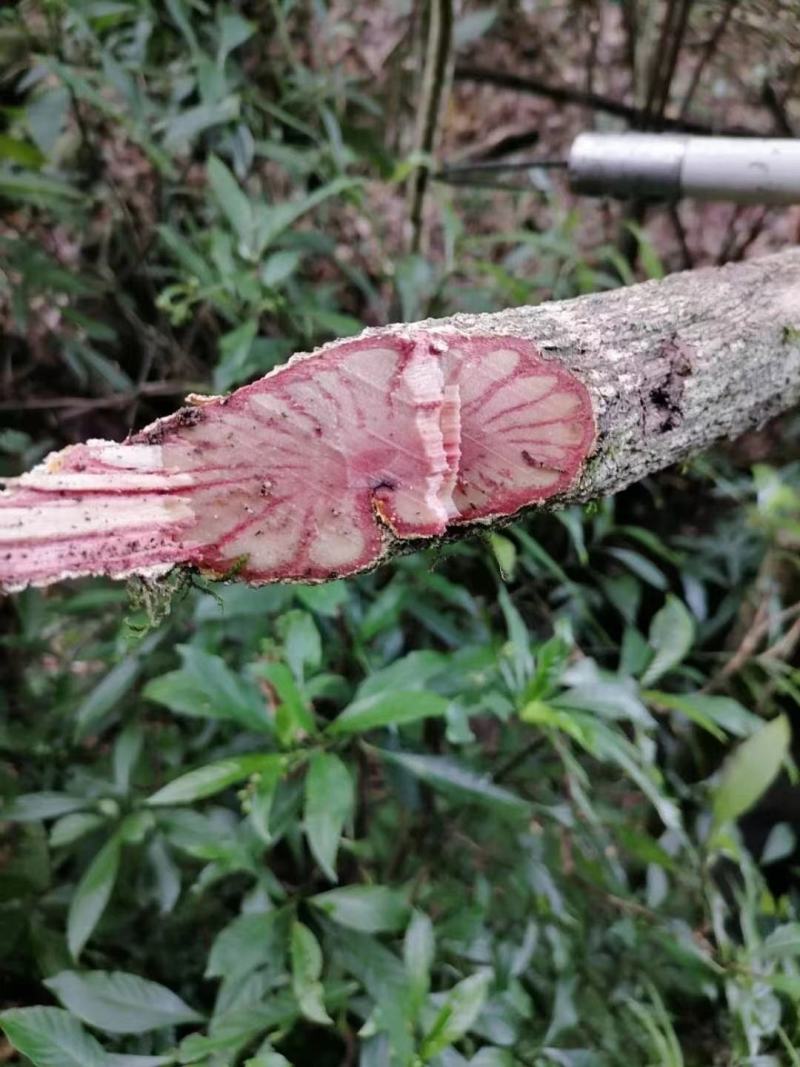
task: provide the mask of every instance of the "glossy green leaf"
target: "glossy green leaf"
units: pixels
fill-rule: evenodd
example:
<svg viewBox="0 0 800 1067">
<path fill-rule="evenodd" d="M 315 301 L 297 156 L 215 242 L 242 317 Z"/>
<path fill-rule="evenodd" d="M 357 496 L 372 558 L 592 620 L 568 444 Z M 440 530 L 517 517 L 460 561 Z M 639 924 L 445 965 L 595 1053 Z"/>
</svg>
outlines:
<svg viewBox="0 0 800 1067">
<path fill-rule="evenodd" d="M 206 977 L 221 977 L 244 976 L 257 968 L 267 965 L 279 972 L 282 968 L 287 948 L 289 925 L 289 914 L 285 908 L 272 911 L 241 915 L 235 918 L 220 931 L 212 944 L 206 967 Z"/>
<path fill-rule="evenodd" d="M 109 839 L 96 855 L 80 880 L 71 898 L 67 920 L 67 938 L 69 949 L 74 959 L 78 959 L 85 944 L 92 934 L 108 903 L 116 880 L 120 861 L 121 843 L 120 837 L 115 835 Z"/>
<path fill-rule="evenodd" d="M 88 1025 L 107 1032 L 119 1034 L 133 1034 L 202 1020 L 202 1016 L 191 1008 L 177 995 L 162 985 L 125 972 L 88 971 L 84 972 L 64 971 L 45 981 L 46 985 L 72 1014 Z"/>
<path fill-rule="evenodd" d="M 240 98 L 235 95 L 230 95 L 217 102 L 199 105 L 185 110 L 164 123 L 164 148 L 171 152 L 183 151 L 199 135 L 214 127 L 228 123 L 237 118 L 240 112 Z"/>
<path fill-rule="evenodd" d="M 411 987 L 412 995 L 419 1004 L 427 995 L 430 984 L 430 975 L 435 952 L 435 942 L 433 924 L 428 916 L 423 911 L 415 910 L 406 930 L 403 947 L 403 958 Z"/>
<path fill-rule="evenodd" d="M 666 599 L 665 605 L 653 618 L 649 633 L 649 642 L 655 653 L 653 658 L 642 678 L 642 685 L 650 685 L 683 661 L 692 646 L 695 630 L 694 621 L 682 601 L 670 594 Z"/>
<path fill-rule="evenodd" d="M 359 700 L 379 694 L 401 691 L 410 692 L 425 688 L 429 680 L 445 670 L 449 659 L 443 654 L 426 649 L 414 651 L 393 661 L 386 666 L 369 674 L 359 686 L 355 697 Z"/>
<path fill-rule="evenodd" d="M 379 749 L 381 758 L 401 767 L 420 780 L 450 796 L 492 807 L 509 815 L 524 816 L 530 813 L 530 807 L 527 801 L 506 789 L 494 784 L 488 775 L 481 775 L 449 758 L 410 753 L 404 753 Z"/>
<path fill-rule="evenodd" d="M 258 330 L 258 322 L 253 319 L 243 323 L 224 335 L 219 340 L 219 348 L 220 356 L 213 377 L 214 388 L 223 391 L 230 389 L 233 385 L 238 384 L 246 375 L 248 362 Z"/>
<path fill-rule="evenodd" d="M 29 822 L 57 818 L 64 815 L 80 811 L 88 806 L 86 799 L 72 796 L 65 793 L 47 792 L 43 791 L 38 793 L 22 794 L 0 807 L 0 821 Z"/>
<path fill-rule="evenodd" d="M 406 892 L 383 886 L 350 885 L 312 896 L 309 902 L 339 924 L 364 933 L 392 932 L 401 929 L 405 924 L 409 909 Z"/>
<path fill-rule="evenodd" d="M 644 556 L 639 553 L 629 549 L 613 547 L 606 550 L 608 554 L 614 557 L 626 567 L 637 577 L 654 588 L 665 592 L 669 584 L 662 571 Z"/>
<path fill-rule="evenodd" d="M 480 972 L 466 978 L 456 985 L 447 995 L 437 1016 L 423 1040 L 421 1048 L 421 1055 L 423 1062 L 427 1062 L 467 1034 L 476 1021 L 486 1001 L 492 978 L 491 972 Z"/>
<path fill-rule="evenodd" d="M 738 737 L 748 737 L 759 725 L 761 720 L 737 701 L 730 697 L 695 692 L 675 694 L 651 690 L 642 693 L 642 697 L 649 703 L 661 707 L 681 712 L 704 729 L 722 739 L 728 734 Z"/>
<path fill-rule="evenodd" d="M 348 706 L 329 726 L 328 732 L 337 735 L 363 732 L 381 727 L 402 725 L 428 718 L 444 716 L 450 701 L 438 694 L 424 691 L 379 693 L 359 699 Z"/>
<path fill-rule="evenodd" d="M 299 683 L 303 681 L 307 674 L 316 671 L 320 666 L 322 659 L 322 647 L 321 638 L 313 618 L 307 611 L 293 610 L 282 616 L 277 622 L 276 628 L 281 636 L 285 659 Z"/>
<path fill-rule="evenodd" d="M 180 648 L 184 667 L 152 680 L 144 689 L 145 696 L 177 713 L 196 717 L 229 721 L 258 732 L 269 733 L 273 729 L 264 699 L 255 685 L 245 678 L 232 672 L 220 657 L 203 651 L 193 646 L 185 645 Z"/>
<path fill-rule="evenodd" d="M 11 1044 L 36 1067 L 110 1067 L 108 1055 L 94 1037 L 88 1034 L 74 1017 L 65 1010 L 49 1007 L 8 1009 L 0 1014 L 0 1026 Z"/>
<path fill-rule="evenodd" d="M 325 1009 L 323 989 L 320 979 L 323 962 L 320 946 L 311 930 L 301 922 L 293 922 L 291 932 L 290 952 L 292 972 L 292 987 L 302 1014 L 309 1021 L 324 1025 L 331 1024 L 332 1020 Z"/>
<path fill-rule="evenodd" d="M 283 662 L 269 662 L 257 666 L 257 674 L 270 683 L 277 698 L 278 704 L 275 714 L 275 725 L 278 739 L 282 745 L 290 745 L 316 732 L 316 724 L 313 713 L 290 668 Z"/>
<path fill-rule="evenodd" d="M 349 770 L 339 757 L 332 753 L 317 752 L 311 758 L 305 784 L 304 826 L 310 850 L 325 874 L 332 881 L 337 881 L 336 858 L 343 830 L 353 813 L 355 801 L 355 791 Z"/>
<path fill-rule="evenodd" d="M 147 803 L 152 806 L 183 804 L 214 795 L 230 786 L 254 775 L 280 773 L 285 763 L 285 758 L 278 754 L 270 753 L 250 753 L 232 757 L 190 771 L 167 784 L 147 799 Z"/>
<path fill-rule="evenodd" d="M 738 818 L 752 807 L 777 777 L 788 751 L 791 738 L 790 724 L 786 716 L 781 715 L 766 724 L 750 737 L 739 745 L 723 766 L 721 777 L 713 795 L 713 810 L 715 822 L 719 824 Z"/>
</svg>

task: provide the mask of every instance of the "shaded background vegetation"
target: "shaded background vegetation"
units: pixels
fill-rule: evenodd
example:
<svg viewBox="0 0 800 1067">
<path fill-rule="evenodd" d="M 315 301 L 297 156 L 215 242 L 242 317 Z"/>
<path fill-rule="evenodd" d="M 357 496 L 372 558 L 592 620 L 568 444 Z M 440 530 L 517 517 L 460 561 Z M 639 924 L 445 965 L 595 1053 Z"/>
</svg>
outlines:
<svg viewBox="0 0 800 1067">
<path fill-rule="evenodd" d="M 788 419 L 592 507 L 527 520 L 499 535 L 404 560 L 346 584 L 256 589 L 177 580 L 171 590 L 77 582 L 1 602 L 0 809 L 0 1061 L 50 1067 L 421 1065 L 440 1067 L 606 1067 L 800 1064 L 796 820 L 789 730 L 797 707 L 799 479 L 796 420 Z M 703 0 L 429 5 L 264 0 L 230 5 L 188 0 L 50 0 L 0 10 L 0 473 L 12 475 L 61 445 L 94 435 L 115 438 L 176 406 L 187 391 L 225 390 L 324 340 L 397 319 L 538 302 L 770 250 L 800 239 L 800 212 L 721 206 L 577 203 L 555 175 L 527 173 L 519 190 L 421 183 L 418 168 L 444 161 L 562 156 L 580 128 L 686 128 L 790 135 L 800 127 L 800 42 L 793 3 Z M 454 20 L 438 109 L 422 90 L 432 22 Z"/>
</svg>

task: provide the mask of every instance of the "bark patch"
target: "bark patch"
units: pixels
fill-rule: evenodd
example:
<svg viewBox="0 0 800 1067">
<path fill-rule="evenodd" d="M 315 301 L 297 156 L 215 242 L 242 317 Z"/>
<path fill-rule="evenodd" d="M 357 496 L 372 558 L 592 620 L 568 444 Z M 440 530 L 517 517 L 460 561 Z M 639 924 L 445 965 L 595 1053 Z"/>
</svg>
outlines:
<svg viewBox="0 0 800 1067">
<path fill-rule="evenodd" d="M 640 398 L 644 431 L 649 434 L 661 434 L 674 429 L 684 420 L 683 399 L 685 380 L 693 371 L 692 350 L 674 336 L 662 342 L 647 372 L 646 379 L 641 389 Z"/>
</svg>

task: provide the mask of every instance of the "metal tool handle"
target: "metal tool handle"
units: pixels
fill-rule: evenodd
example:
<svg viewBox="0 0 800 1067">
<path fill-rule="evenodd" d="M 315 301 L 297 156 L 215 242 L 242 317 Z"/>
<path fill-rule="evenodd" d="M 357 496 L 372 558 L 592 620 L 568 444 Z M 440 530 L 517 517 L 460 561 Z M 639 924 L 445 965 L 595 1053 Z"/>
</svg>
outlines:
<svg viewBox="0 0 800 1067">
<path fill-rule="evenodd" d="M 800 203 L 800 140 L 759 138 L 704 137 L 675 134 L 624 133 L 620 134 L 584 133 L 577 137 L 571 148 L 568 166 L 569 185 L 574 192 L 587 195 L 608 195 L 622 198 L 677 199 L 681 197 L 774 205 Z"/>
</svg>

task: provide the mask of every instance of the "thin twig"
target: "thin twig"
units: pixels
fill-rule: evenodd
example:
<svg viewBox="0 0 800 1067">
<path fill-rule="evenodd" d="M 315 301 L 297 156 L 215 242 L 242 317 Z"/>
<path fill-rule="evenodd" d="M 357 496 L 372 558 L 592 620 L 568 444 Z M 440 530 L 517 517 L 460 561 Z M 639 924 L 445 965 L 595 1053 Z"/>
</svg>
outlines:
<svg viewBox="0 0 800 1067">
<path fill-rule="evenodd" d="M 657 107 L 655 116 L 657 128 L 661 128 L 681 50 L 684 41 L 693 0 L 677 0 L 676 5 L 675 27 L 669 44 L 663 73 L 658 90 Z"/>
<path fill-rule="evenodd" d="M 428 157 L 432 155 L 435 146 L 443 98 L 446 92 L 451 64 L 453 20 L 453 0 L 430 0 L 429 11 L 429 21 L 423 82 L 418 113 L 415 149 L 419 154 Z M 413 254 L 419 252 L 422 241 L 424 201 L 429 179 L 429 168 L 426 162 L 421 162 L 411 176 L 409 213 L 411 228 L 410 250 Z"/>
<path fill-rule="evenodd" d="M 668 213 L 681 250 L 682 269 L 688 270 L 693 268 L 694 262 L 692 254 L 688 244 L 686 232 L 681 219 L 679 209 L 677 204 L 673 203 L 668 206 Z"/>
<path fill-rule="evenodd" d="M 765 650 L 758 658 L 758 662 L 765 663 L 769 661 L 785 661 L 791 658 L 795 651 L 800 640 L 800 619 L 796 619 L 788 631 L 772 645 Z"/>
<path fill-rule="evenodd" d="M 104 408 L 123 407 L 142 396 L 171 396 L 192 391 L 195 387 L 188 383 L 179 381 L 165 381 L 152 383 L 143 383 L 132 390 L 112 394 L 102 397 L 38 397 L 27 400 L 0 401 L 0 411 L 53 410 L 62 409 L 73 410 L 77 413 Z"/>
<path fill-rule="evenodd" d="M 789 118 L 785 103 L 779 97 L 773 85 L 769 80 L 765 80 L 762 86 L 761 97 L 764 104 L 772 116 L 776 132 L 782 136 L 791 137 L 796 136 L 794 127 Z"/>
<path fill-rule="evenodd" d="M 738 0 L 725 0 L 725 5 L 721 17 L 703 49 L 694 68 L 690 81 L 680 106 L 678 114 L 682 118 L 686 116 L 706 67 L 716 52 L 727 28 Z"/>
<path fill-rule="evenodd" d="M 733 654 L 717 673 L 713 675 L 702 689 L 703 693 L 710 693 L 720 688 L 729 678 L 738 673 L 750 662 L 754 659 L 757 648 L 772 627 L 794 620 L 793 628 L 762 655 L 776 658 L 776 650 L 780 651 L 782 642 L 800 625 L 800 603 L 795 603 L 775 614 L 769 613 L 765 599 L 758 607 L 750 624 Z"/>
<path fill-rule="evenodd" d="M 499 782 L 507 779 L 509 775 L 521 765 L 545 742 L 546 738 L 544 734 L 537 734 L 534 738 L 519 750 L 508 757 L 495 769 L 492 777 L 494 782 Z"/>
<path fill-rule="evenodd" d="M 482 84 L 488 84 L 550 99 L 560 103 L 589 107 L 626 119 L 632 126 L 640 127 L 644 119 L 644 113 L 642 109 L 607 96 L 593 92 L 589 93 L 571 86 L 555 85 L 503 71 L 497 71 L 469 65 L 457 65 L 454 78 L 458 81 L 471 81 Z M 702 134 L 723 133 L 734 135 L 749 132 L 740 127 L 725 127 L 717 129 L 708 124 L 682 117 L 674 118 L 665 115 L 661 121 L 662 129 Z"/>
<path fill-rule="evenodd" d="M 654 116 L 658 115 L 658 106 L 661 86 L 665 76 L 662 72 L 670 54 L 670 45 L 673 38 L 673 24 L 678 13 L 680 0 L 667 0 L 666 6 L 657 41 L 651 58 L 650 73 L 643 112 L 643 129 L 648 129 L 652 126 Z"/>
</svg>

